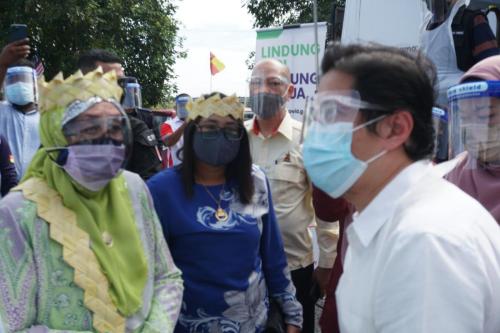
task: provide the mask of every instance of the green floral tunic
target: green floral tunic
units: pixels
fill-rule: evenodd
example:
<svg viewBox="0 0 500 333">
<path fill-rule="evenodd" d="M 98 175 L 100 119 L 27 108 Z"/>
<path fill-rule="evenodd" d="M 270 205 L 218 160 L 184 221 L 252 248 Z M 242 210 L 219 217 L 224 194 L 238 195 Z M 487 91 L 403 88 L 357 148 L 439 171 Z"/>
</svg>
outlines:
<svg viewBox="0 0 500 333">
<path fill-rule="evenodd" d="M 0 201 L 0 320 L 6 332 L 52 333 L 61 332 L 94 332 L 92 321 L 92 313 L 83 304 L 84 291 L 73 282 L 73 269 L 63 260 L 62 247 L 49 237 L 49 224 L 37 216 L 37 207 L 35 203 L 26 199 L 21 192 L 12 192 Z M 142 180 L 135 174 L 124 172 L 135 213 L 137 225 L 142 241 L 149 268 L 148 279 L 143 295 L 142 309 L 126 320 L 127 332 L 172 332 L 178 317 L 182 298 L 183 286 L 180 272 L 174 264 L 166 244 L 148 191 Z"/>
</svg>

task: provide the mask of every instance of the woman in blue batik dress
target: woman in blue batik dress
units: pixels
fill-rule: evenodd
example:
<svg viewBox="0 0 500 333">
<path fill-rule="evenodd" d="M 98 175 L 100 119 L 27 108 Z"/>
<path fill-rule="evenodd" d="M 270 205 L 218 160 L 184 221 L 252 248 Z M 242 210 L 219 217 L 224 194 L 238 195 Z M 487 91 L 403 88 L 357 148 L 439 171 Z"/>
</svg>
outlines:
<svg viewBox="0 0 500 333">
<path fill-rule="evenodd" d="M 165 170 L 149 180 L 148 185 L 175 263 L 182 270 L 185 286 L 183 304 L 175 332 L 263 332 L 268 316 L 269 298 L 273 299 L 280 305 L 288 332 L 300 332 L 302 321 L 302 309 L 295 296 L 272 203 L 269 187 L 263 171 L 252 165 L 247 135 L 242 124 L 244 108 L 236 97 L 215 93 L 188 103 L 189 123 L 184 132 L 183 162 L 178 168 Z"/>
</svg>

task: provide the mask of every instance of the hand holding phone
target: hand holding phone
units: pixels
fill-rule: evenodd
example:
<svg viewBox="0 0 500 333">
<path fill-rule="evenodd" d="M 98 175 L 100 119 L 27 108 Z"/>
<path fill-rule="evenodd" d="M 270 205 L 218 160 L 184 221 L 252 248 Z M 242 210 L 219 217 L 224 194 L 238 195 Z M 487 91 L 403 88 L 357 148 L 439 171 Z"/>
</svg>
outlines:
<svg viewBox="0 0 500 333">
<path fill-rule="evenodd" d="M 24 39 L 6 45 L 0 52 L 0 68 L 6 68 L 20 59 L 28 57 L 30 53 L 30 46 L 28 45 L 29 39 Z"/>
<path fill-rule="evenodd" d="M 28 30 L 27 25 L 23 24 L 12 24 L 9 28 L 8 35 L 7 39 L 8 43 L 2 50 L 0 54 L 0 68 L 6 68 L 20 59 L 28 57 L 30 53 L 30 49 L 28 35 Z"/>
</svg>

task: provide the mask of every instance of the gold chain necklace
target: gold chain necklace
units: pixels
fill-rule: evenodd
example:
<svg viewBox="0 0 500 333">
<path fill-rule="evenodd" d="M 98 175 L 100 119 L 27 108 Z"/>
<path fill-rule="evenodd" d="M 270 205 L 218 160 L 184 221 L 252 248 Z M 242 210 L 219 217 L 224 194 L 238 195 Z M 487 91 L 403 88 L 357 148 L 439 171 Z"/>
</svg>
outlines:
<svg viewBox="0 0 500 333">
<path fill-rule="evenodd" d="M 202 184 L 207 193 L 214 201 L 217 205 L 217 209 L 214 215 L 218 222 L 224 222 L 228 220 L 229 216 L 227 212 L 221 207 L 222 194 L 224 191 L 224 183 L 221 190 L 221 191 L 219 195 L 219 200 L 216 199 L 206 186 Z"/>
</svg>

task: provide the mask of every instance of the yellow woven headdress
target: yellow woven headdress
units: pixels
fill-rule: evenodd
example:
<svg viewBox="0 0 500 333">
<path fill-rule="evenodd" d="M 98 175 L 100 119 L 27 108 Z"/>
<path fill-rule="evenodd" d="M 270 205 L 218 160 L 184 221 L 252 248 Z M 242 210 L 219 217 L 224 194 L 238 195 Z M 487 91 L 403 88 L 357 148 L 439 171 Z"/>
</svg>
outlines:
<svg viewBox="0 0 500 333">
<path fill-rule="evenodd" d="M 39 90 L 40 94 L 39 105 L 39 109 L 42 113 L 59 107 L 66 108 L 68 105 L 77 100 L 84 101 L 94 97 L 99 97 L 103 99 L 112 99 L 119 102 L 122 94 L 122 89 L 117 83 L 117 77 L 114 71 L 103 73 L 101 67 L 84 75 L 79 71 L 65 79 L 61 73 L 55 76 L 50 82 L 46 82 L 43 77 L 39 82 Z"/>
<path fill-rule="evenodd" d="M 188 119 L 194 120 L 198 117 L 207 118 L 214 114 L 222 116 L 231 116 L 236 119 L 243 119 L 244 107 L 236 95 L 233 95 L 221 98 L 219 94 L 216 94 L 206 99 L 201 97 L 195 101 L 189 101 L 186 106 L 188 112 Z"/>
</svg>

